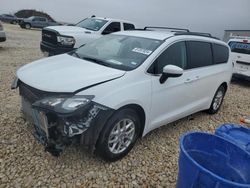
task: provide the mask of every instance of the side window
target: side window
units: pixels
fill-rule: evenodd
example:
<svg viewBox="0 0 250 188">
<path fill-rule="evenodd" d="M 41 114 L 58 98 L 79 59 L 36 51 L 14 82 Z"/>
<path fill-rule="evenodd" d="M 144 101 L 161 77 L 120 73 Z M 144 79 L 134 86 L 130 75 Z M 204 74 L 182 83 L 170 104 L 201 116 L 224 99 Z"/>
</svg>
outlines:
<svg viewBox="0 0 250 188">
<path fill-rule="evenodd" d="M 135 28 L 136 27 L 132 24 L 127 23 L 123 23 L 124 29 L 125 30 L 134 30 Z"/>
<path fill-rule="evenodd" d="M 39 18 L 35 18 L 31 21 L 40 21 L 40 19 Z"/>
<path fill-rule="evenodd" d="M 188 51 L 189 63 L 188 61 L 187 69 L 189 69 L 201 67 L 212 65 L 213 63 L 212 49 L 211 44 L 207 42 L 193 41 L 188 41 L 187 43 Z"/>
<path fill-rule="evenodd" d="M 161 74 L 163 70 L 163 66 L 164 67 L 167 65 L 175 65 L 181 68 L 185 69 L 186 67 L 187 61 L 186 46 L 185 42 L 177 42 L 166 49 L 156 60 L 151 66 L 148 71 L 149 73 L 156 74 Z"/>
<path fill-rule="evenodd" d="M 226 63 L 227 63 L 229 55 L 229 49 L 225 46 L 217 44 L 213 44 L 213 48 L 214 62 L 215 64 Z"/>
<path fill-rule="evenodd" d="M 104 30 L 102 34 L 108 34 L 122 30 L 121 29 L 121 27 L 119 22 L 113 22 L 109 24 Z"/>
<path fill-rule="evenodd" d="M 44 18 L 40 18 L 41 23 L 42 22 L 45 22 L 47 20 Z"/>
</svg>

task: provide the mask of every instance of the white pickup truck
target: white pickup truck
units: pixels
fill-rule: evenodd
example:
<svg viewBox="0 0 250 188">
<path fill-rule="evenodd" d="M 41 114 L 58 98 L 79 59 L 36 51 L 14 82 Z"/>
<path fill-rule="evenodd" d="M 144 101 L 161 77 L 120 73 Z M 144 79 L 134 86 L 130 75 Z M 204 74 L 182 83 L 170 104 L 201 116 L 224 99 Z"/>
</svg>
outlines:
<svg viewBox="0 0 250 188">
<path fill-rule="evenodd" d="M 119 31 L 127 30 L 131 30 L 135 29 L 134 24 L 128 21 L 121 20 L 108 18 L 92 17 L 85 19 L 73 26 L 55 26 L 47 27 L 42 30 L 42 40 L 40 44 L 41 51 L 45 53 L 49 56 L 65 53 L 73 50 L 91 41 L 99 38 L 104 35 Z"/>
</svg>

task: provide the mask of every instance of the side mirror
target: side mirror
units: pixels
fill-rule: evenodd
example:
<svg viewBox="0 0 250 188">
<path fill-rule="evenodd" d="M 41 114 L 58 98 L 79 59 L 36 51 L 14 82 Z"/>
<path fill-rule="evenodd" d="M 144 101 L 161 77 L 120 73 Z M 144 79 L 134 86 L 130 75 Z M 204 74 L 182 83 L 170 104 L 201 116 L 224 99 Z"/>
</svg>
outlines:
<svg viewBox="0 0 250 188">
<path fill-rule="evenodd" d="M 167 65 L 163 68 L 163 72 L 160 78 L 160 83 L 162 84 L 170 77 L 179 77 L 183 74 L 184 70 L 181 68 L 177 66 L 173 65 Z"/>
</svg>

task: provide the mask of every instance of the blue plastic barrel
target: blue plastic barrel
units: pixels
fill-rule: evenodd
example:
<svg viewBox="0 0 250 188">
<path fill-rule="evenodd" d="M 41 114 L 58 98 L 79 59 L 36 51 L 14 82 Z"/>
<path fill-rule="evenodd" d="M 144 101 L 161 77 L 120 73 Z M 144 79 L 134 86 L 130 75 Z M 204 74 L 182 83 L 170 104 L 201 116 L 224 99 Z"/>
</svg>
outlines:
<svg viewBox="0 0 250 188">
<path fill-rule="evenodd" d="M 224 124 L 220 126 L 220 127 L 216 129 L 215 134 L 224 138 L 229 141 L 233 142 L 234 143 L 240 147 L 244 150 L 245 150 L 250 153 L 250 129 L 242 126 L 243 125 L 231 124 Z"/>
<path fill-rule="evenodd" d="M 206 133 L 194 132 L 192 133 L 188 133 L 182 136 L 180 142 L 179 172 L 177 184 L 177 188 L 250 188 L 250 154 L 243 150 L 243 149 L 221 137 Z"/>
</svg>

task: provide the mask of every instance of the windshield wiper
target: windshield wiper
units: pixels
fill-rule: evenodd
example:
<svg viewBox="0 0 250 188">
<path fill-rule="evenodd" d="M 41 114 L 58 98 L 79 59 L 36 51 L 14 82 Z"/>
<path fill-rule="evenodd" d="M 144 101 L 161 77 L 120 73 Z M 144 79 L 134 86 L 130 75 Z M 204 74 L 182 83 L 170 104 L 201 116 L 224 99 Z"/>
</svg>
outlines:
<svg viewBox="0 0 250 188">
<path fill-rule="evenodd" d="M 75 55 L 77 58 L 81 58 L 79 55 L 76 51 L 73 51 L 72 50 L 71 55 Z"/>
<path fill-rule="evenodd" d="M 81 27 L 86 29 L 88 30 L 95 31 L 98 31 L 96 30 L 91 28 L 85 27 Z"/>
<path fill-rule="evenodd" d="M 111 67 L 111 65 L 102 60 L 90 57 L 85 57 L 87 56 L 83 57 L 82 58 L 82 59 L 96 63 L 104 66 Z"/>
</svg>

